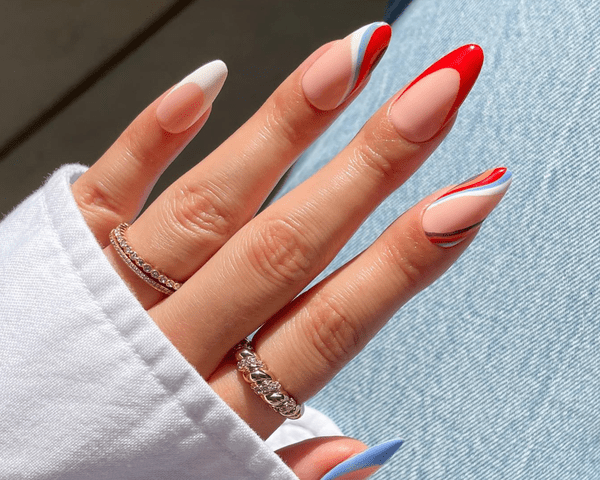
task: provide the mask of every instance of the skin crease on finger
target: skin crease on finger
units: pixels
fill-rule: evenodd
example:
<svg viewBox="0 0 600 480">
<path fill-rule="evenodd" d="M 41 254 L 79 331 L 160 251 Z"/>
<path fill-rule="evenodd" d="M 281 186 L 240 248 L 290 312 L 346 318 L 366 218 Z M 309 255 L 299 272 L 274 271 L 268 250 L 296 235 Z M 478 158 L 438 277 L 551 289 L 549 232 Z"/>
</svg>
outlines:
<svg viewBox="0 0 600 480">
<path fill-rule="evenodd" d="M 137 216 L 152 188 L 162 173 L 196 135 L 210 117 L 210 107 L 195 124 L 184 133 L 177 135 L 166 132 L 158 126 L 155 115 L 156 107 L 168 92 L 164 93 L 136 118 L 132 123 L 99 160 L 73 184 L 72 191 L 86 222 L 102 246 L 108 246 L 108 234 L 118 223 L 131 220 Z"/>
<path fill-rule="evenodd" d="M 302 202 L 314 202 L 314 192 L 320 190 L 327 193 L 327 197 L 336 202 L 336 198 L 349 198 L 344 193 L 361 198 L 353 204 L 351 215 L 336 218 L 337 208 L 333 209 L 334 215 L 322 225 L 330 229 L 333 223 L 340 232 L 328 232 L 325 238 L 334 239 L 333 249 L 329 240 L 326 245 L 330 250 L 325 252 L 321 251 L 321 265 L 311 266 L 314 270 L 307 273 L 304 283 L 310 281 L 344 243 L 351 233 L 381 200 L 416 169 L 442 139 L 451 127 L 451 122 L 433 139 L 423 144 L 418 145 L 407 142 L 390 129 L 387 111 L 396 99 L 392 98 L 388 104 L 382 108 L 354 140 L 352 145 L 346 149 L 348 173 L 341 177 L 337 176 L 338 162 L 333 161 L 323 169 L 320 177 L 315 180 L 321 188 L 316 188 L 308 182 L 297 190 Z M 199 308 L 203 313 L 202 323 L 196 323 L 186 320 L 186 328 L 181 329 L 181 318 L 194 318 L 194 315 L 187 315 L 179 309 L 186 303 L 173 304 L 165 310 L 167 315 L 175 315 L 169 323 L 163 324 L 155 317 L 156 321 L 189 361 L 206 374 L 211 374 L 211 364 L 202 356 L 207 352 L 215 352 L 218 347 L 227 351 L 227 344 L 220 330 L 211 340 L 210 331 L 217 324 L 223 331 L 223 319 L 230 318 L 240 320 L 234 309 L 229 312 L 213 312 L 215 308 L 232 308 L 237 300 L 246 310 L 254 308 L 251 304 L 254 299 L 258 301 L 256 308 L 258 313 L 266 304 L 257 296 L 254 281 L 248 286 L 250 295 L 246 298 L 223 301 L 222 295 L 228 296 L 228 290 L 219 287 L 215 280 L 223 280 L 231 287 L 218 261 L 218 268 L 210 282 L 206 283 L 201 290 L 193 289 L 194 300 L 203 295 L 221 300 L 216 304 Z M 366 170 L 367 176 L 362 175 L 360 162 L 364 159 L 363 154 L 374 151 L 388 162 L 384 176 L 382 170 Z M 221 253 L 229 261 L 238 258 L 244 258 L 243 252 L 223 252 L 227 245 L 198 273 L 204 273 Z M 347 186 L 354 187 L 347 191 L 339 190 L 339 184 L 331 191 L 331 178 L 349 182 Z M 286 205 L 285 201 L 277 207 L 288 217 L 293 205 Z M 354 178 L 369 186 L 363 192 L 355 190 Z M 197 340 L 190 334 L 192 330 L 200 330 L 202 338 Z M 234 290 L 237 298 L 242 293 L 238 285 Z M 241 271 L 236 266 L 230 265 L 236 275 Z M 296 291 L 289 291 L 285 294 L 293 297 Z M 216 355 L 213 361 L 217 365 L 220 360 Z M 272 314 L 276 314 L 278 309 L 272 306 Z M 318 210 L 325 212 L 330 211 L 331 207 Z M 214 321 L 210 317 L 210 313 L 216 313 Z M 398 167 L 398 171 L 391 170 L 394 164 Z M 178 296 L 185 291 L 185 284 Z M 214 298 L 213 291 L 220 293 Z M 237 328 L 237 324 L 232 324 L 231 328 Z M 281 302 L 281 308 L 288 302 Z M 298 290 L 305 285 L 299 284 Z M 210 271 L 206 277 L 212 277 Z M 380 125 L 382 131 L 377 133 Z M 365 151 L 363 145 L 369 146 Z M 383 180 L 385 188 L 381 188 Z M 252 276 L 248 276 L 248 280 L 252 280 Z M 175 337 L 182 337 L 180 341 Z"/>
<path fill-rule="evenodd" d="M 174 184 L 129 230 L 144 258 L 172 259 L 162 270 L 178 272 L 180 281 L 190 281 L 171 297 L 163 297 L 132 274 L 110 246 L 104 251 L 164 334 L 218 394 L 264 440 L 285 420 L 244 384 L 228 351 L 236 342 L 262 325 L 254 344 L 275 378 L 301 403 L 309 399 L 352 359 L 405 302 L 440 276 L 470 244 L 479 227 L 473 229 L 464 243 L 447 250 L 431 243 L 430 233 L 444 241 L 438 214 L 430 230 L 422 230 L 423 211 L 440 195 L 436 193 L 421 202 L 386 230 L 374 245 L 308 292 L 295 298 L 328 264 L 365 219 L 386 197 L 414 173 L 451 130 L 457 115 L 450 110 L 455 103 L 462 80 L 457 70 L 446 68 L 428 76 L 403 98 L 412 85 L 395 94 L 367 123 L 345 150 L 316 174 L 251 221 L 256 210 L 290 164 L 322 132 L 365 87 L 371 75 L 346 98 L 343 88 L 336 90 L 334 99 L 320 105 L 333 105 L 344 99 L 339 109 L 326 112 L 308 106 L 300 87 L 307 69 L 341 44 L 340 40 L 324 46 L 308 58 L 292 76 L 288 90 L 278 89 L 253 118 L 196 168 Z M 162 124 L 172 129 L 171 133 L 158 131 L 150 113 L 169 93 L 162 94 L 109 150 L 115 158 L 94 185 L 112 185 L 104 191 L 78 185 L 80 204 L 88 222 L 102 238 L 108 224 L 131 219 L 138 211 L 159 175 L 202 127 L 211 110 L 202 115 L 193 107 L 189 124 L 176 115 L 188 96 L 204 105 L 204 94 L 188 83 L 162 112 Z M 168 232 L 168 226 L 179 216 L 177 195 L 169 197 L 169 192 L 191 192 L 185 182 L 201 187 L 213 184 L 223 197 L 234 199 L 225 210 L 239 214 L 211 244 L 194 243 L 195 234 L 187 245 L 178 245 L 187 232 Z M 347 444 L 322 448 L 315 457 L 325 471 L 365 447 L 359 441 L 352 445 Z M 252 241 L 261 237 L 276 247 L 279 262 L 271 263 L 272 271 L 262 269 L 252 252 Z M 108 190 L 124 182 L 119 173 L 126 163 L 135 169 L 148 168 L 146 183 L 137 183 L 130 193 L 121 188 L 111 194 Z M 276 230 L 261 229 L 261 224 L 274 219 L 305 234 L 304 244 L 277 239 Z M 286 460 L 302 480 L 315 476 L 310 451 L 297 458 L 290 454 Z M 432 98 L 432 85 L 442 92 L 438 101 L 430 101 L 429 110 L 447 110 L 436 122 L 430 122 L 428 109 L 417 113 L 424 97 Z M 360 479 L 376 471 L 375 466 L 335 478 Z M 318 103 L 325 100 L 314 77 L 312 93 Z M 289 257 L 289 251 L 306 246 L 300 257 Z M 393 109 L 403 102 L 411 106 L 408 113 Z M 216 176 L 207 179 L 206 175 L 220 166 Z M 287 270 L 286 262 L 301 268 Z M 293 114 L 303 109 L 305 116 Z"/>
<path fill-rule="evenodd" d="M 196 122 L 181 133 L 174 134 L 163 129 L 157 120 L 157 110 L 177 85 L 164 93 L 141 112 L 100 159 L 74 183 L 72 188 L 75 198 L 86 221 L 102 246 L 108 246 L 108 232 L 122 221 L 130 222 L 140 211 L 149 193 L 159 176 L 196 135 L 208 119 L 212 106 L 208 106 L 206 111 Z M 139 279 L 123 268 L 122 262 L 115 262 L 117 270 L 133 289 L 134 293 L 146 293 L 150 291 Z M 336 42 L 331 42 L 313 53 L 304 63 L 305 67 L 330 48 Z M 108 257 L 117 260 L 109 246 L 105 251 Z M 155 304 L 162 297 L 153 292 Z"/>
<path fill-rule="evenodd" d="M 387 229 L 371 247 L 306 293 L 300 296 L 255 335 L 255 347 L 277 378 L 297 400 L 304 401 L 317 391 L 353 357 L 403 304 L 438 278 L 464 252 L 479 230 L 481 223 L 499 203 L 510 184 L 513 175 L 504 168 L 494 168 L 486 171 L 460 184 L 445 188 L 429 196 L 403 215 Z M 431 222 L 425 218 L 437 211 L 440 204 L 448 212 L 448 205 L 458 205 L 452 215 L 442 218 L 450 232 L 458 230 L 462 239 L 458 242 L 445 240 L 441 242 L 424 227 Z M 213 388 L 225 397 L 231 392 L 233 403 L 238 394 L 239 379 L 234 365 L 226 364 L 209 380 Z M 243 403 L 231 405 L 262 435 L 269 436 L 265 409 L 254 416 L 251 395 L 245 397 Z M 273 421 L 272 428 L 282 420 L 272 413 Z M 261 401 L 255 398 L 255 408 L 259 410 Z M 434 213 L 433 219 L 434 225 L 439 220 Z M 322 329 L 325 333 L 313 334 Z"/>
<path fill-rule="evenodd" d="M 273 325 L 267 326 L 265 336 L 260 331 L 255 342 L 264 354 L 272 346 L 280 363 L 298 362 L 305 366 L 301 373 L 311 372 L 308 377 L 292 378 L 297 372 L 287 367 L 292 376 L 287 375 L 284 382 L 304 387 L 305 396 L 319 387 L 313 383 L 318 376 L 314 371 L 324 366 L 325 382 L 359 350 L 401 305 L 440 276 L 468 246 L 478 231 L 481 223 L 499 203 L 512 182 L 512 173 L 502 167 L 488 170 L 460 184 L 445 188 L 428 197 L 393 224 L 373 245 L 351 262 L 294 302 L 288 312 Z M 317 335 L 317 340 L 340 342 L 340 338 L 330 333 L 350 327 L 350 334 L 336 353 L 330 346 L 324 350 L 334 356 L 321 355 L 319 347 L 313 344 L 313 326 L 321 327 L 328 324 L 327 335 Z M 342 312 L 343 323 L 334 315 L 319 315 L 322 305 L 331 305 L 334 297 L 338 298 L 335 314 Z M 433 226 L 437 232 L 449 232 L 447 236 L 432 235 L 425 225 Z M 294 336 L 286 341 L 285 336 L 291 329 Z M 370 319 L 369 323 L 363 328 L 364 319 Z M 439 217 L 442 204 L 443 218 Z M 304 323 L 299 326 L 295 320 Z M 275 333 L 269 337 L 269 330 Z"/>
</svg>

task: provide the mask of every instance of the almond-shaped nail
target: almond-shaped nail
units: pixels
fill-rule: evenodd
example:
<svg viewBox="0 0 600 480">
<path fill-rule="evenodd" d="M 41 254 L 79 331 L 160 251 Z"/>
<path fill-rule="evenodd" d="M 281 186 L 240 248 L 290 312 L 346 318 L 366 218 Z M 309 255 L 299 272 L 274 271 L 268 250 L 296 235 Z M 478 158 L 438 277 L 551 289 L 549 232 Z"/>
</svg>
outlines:
<svg viewBox="0 0 600 480">
<path fill-rule="evenodd" d="M 450 53 L 432 65 L 409 85 L 394 103 L 389 113 L 390 119 L 398 133 L 411 142 L 423 142 L 429 140 L 435 136 L 455 113 L 463 102 L 470 91 L 478 76 L 483 63 L 483 50 L 477 45 L 465 45 Z"/>
<path fill-rule="evenodd" d="M 197 69 L 178 83 L 159 104 L 156 111 L 156 117 L 158 122 L 164 130 L 173 133 L 180 133 L 188 129 L 203 115 L 212 104 L 224 84 L 228 71 L 225 63 L 220 60 L 215 60 Z"/>
<path fill-rule="evenodd" d="M 380 467 L 390 459 L 403 444 L 403 440 L 395 439 L 370 448 L 358 454 L 339 464 L 327 473 L 321 480 L 328 480 L 341 479 L 345 477 L 349 474 L 374 467 Z"/>
<path fill-rule="evenodd" d="M 306 97 L 311 104 L 318 109 L 325 111 L 334 109 L 346 100 L 363 82 L 373 70 L 387 49 L 391 36 L 391 28 L 386 22 L 377 22 L 365 26 L 357 30 L 336 44 L 321 56 L 305 73 L 302 79 L 302 87 Z"/>
<path fill-rule="evenodd" d="M 498 204 L 510 186 L 512 178 L 512 173 L 504 167 L 489 170 L 453 188 L 444 194 L 429 206 L 424 213 L 422 220 L 423 229 L 430 241 L 442 247 L 451 247 L 459 243 L 469 236 L 472 230 L 478 227 Z"/>
</svg>

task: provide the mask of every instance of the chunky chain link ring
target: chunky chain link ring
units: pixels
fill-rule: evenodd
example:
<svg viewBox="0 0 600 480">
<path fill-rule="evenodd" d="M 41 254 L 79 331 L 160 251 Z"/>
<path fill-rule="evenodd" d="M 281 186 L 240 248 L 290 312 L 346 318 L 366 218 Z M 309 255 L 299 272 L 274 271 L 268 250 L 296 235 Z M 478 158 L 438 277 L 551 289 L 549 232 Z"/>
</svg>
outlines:
<svg viewBox="0 0 600 480">
<path fill-rule="evenodd" d="M 304 406 L 300 404 L 283 389 L 280 383 L 273 379 L 266 366 L 258 357 L 254 349 L 248 340 L 246 338 L 234 347 L 234 352 L 237 363 L 237 368 L 242 374 L 245 381 L 251 385 L 252 390 L 266 402 L 271 408 L 284 417 L 292 419 L 297 419 L 301 417 L 304 412 Z"/>
</svg>

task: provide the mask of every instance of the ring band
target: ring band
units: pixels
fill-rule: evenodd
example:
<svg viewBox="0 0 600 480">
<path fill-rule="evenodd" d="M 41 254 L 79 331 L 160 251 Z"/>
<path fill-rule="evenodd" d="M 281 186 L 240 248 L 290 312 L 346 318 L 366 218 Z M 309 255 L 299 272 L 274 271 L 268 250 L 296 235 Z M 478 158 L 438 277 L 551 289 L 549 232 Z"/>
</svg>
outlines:
<svg viewBox="0 0 600 480">
<path fill-rule="evenodd" d="M 126 240 L 125 233 L 129 226 L 127 223 L 122 223 L 111 231 L 109 237 L 111 243 L 117 253 L 136 275 L 155 289 L 170 296 L 181 287 L 181 283 L 177 282 L 155 268 L 150 264 L 144 260 L 134 251 Z"/>
<path fill-rule="evenodd" d="M 300 404 L 293 398 L 282 388 L 280 383 L 274 380 L 264 363 L 260 360 L 250 342 L 246 338 L 234 347 L 234 351 L 237 362 L 237 368 L 243 375 L 244 380 L 251 385 L 252 390 L 259 396 L 274 410 L 278 413 L 287 418 L 296 419 L 300 418 L 304 412 L 304 406 Z"/>
</svg>

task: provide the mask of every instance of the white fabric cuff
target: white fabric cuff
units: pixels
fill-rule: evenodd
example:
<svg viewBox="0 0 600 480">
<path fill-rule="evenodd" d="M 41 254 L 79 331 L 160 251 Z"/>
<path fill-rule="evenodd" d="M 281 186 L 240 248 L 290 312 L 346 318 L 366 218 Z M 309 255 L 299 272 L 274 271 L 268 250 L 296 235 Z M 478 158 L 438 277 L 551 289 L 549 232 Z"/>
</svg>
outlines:
<svg viewBox="0 0 600 480">
<path fill-rule="evenodd" d="M 0 478 L 80 480 L 153 479 L 223 479 L 298 479 L 260 438 L 222 401 L 163 334 L 112 268 L 76 206 L 70 186 L 86 169 L 80 165 L 68 165 L 57 171 L 46 183 L 0 223 L 0 415 L 2 421 L 0 440 Z"/>
</svg>

